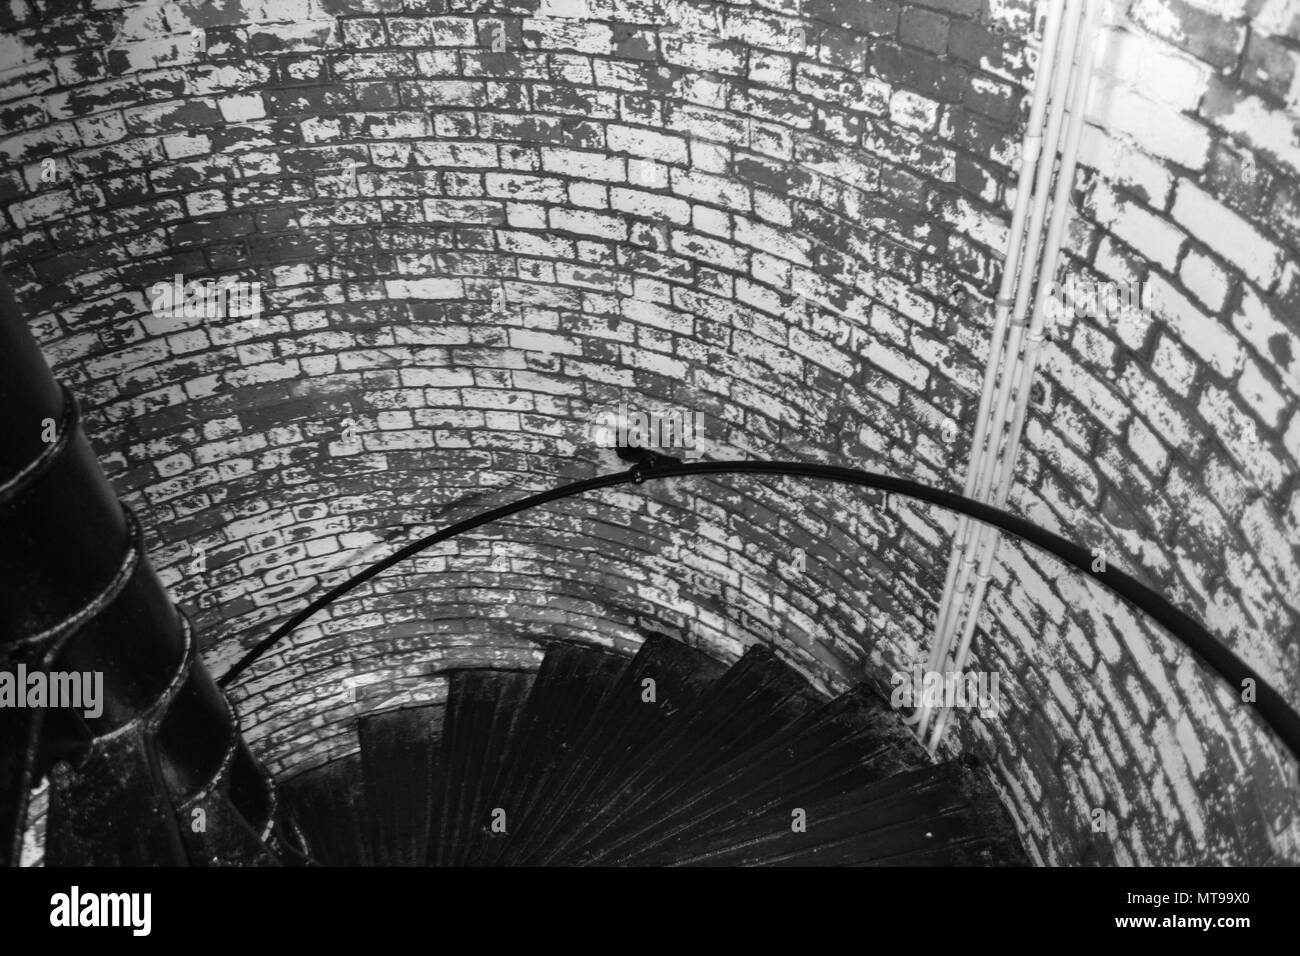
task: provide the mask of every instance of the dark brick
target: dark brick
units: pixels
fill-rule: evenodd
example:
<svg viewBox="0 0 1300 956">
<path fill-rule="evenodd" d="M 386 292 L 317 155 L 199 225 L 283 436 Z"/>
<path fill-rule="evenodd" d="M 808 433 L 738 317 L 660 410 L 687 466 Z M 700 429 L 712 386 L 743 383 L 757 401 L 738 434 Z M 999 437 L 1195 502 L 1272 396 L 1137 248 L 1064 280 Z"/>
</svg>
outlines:
<svg viewBox="0 0 1300 956">
<path fill-rule="evenodd" d="M 962 102 L 963 106 L 974 110 L 1001 124 L 1008 125 L 1018 125 L 1022 120 L 1022 105 L 1027 100 L 1023 91 L 1003 83 L 992 81 L 987 78 L 981 78 L 981 83 L 996 83 L 992 89 L 977 87 L 974 83 L 967 89 Z"/>
<path fill-rule="evenodd" d="M 915 51 L 884 43 L 874 46 L 870 67 L 872 73 L 893 85 L 911 90 L 941 101 L 955 103 L 962 100 L 969 77 L 967 71 L 959 65 L 941 60 L 918 56 Z"/>
<path fill-rule="evenodd" d="M 1021 37 L 999 35 L 986 24 L 976 21 L 955 21 L 950 24 L 948 50 L 951 56 L 975 69 L 983 70 L 985 62 L 1013 74 L 1027 75 L 1028 71 L 1018 61 L 1025 45 Z"/>
<path fill-rule="evenodd" d="M 1207 182 L 1212 192 L 1227 204 L 1253 219 L 1261 219 L 1267 207 L 1267 198 L 1272 192 L 1277 180 L 1272 171 L 1251 153 L 1235 151 L 1223 142 L 1218 142 L 1211 149 L 1207 173 Z"/>
<path fill-rule="evenodd" d="M 836 26 L 815 22 L 809 32 L 809 43 L 815 44 L 825 65 L 858 73 L 865 72 L 871 46 L 871 40 L 867 35 Z"/>
<path fill-rule="evenodd" d="M 807 0 L 804 7 L 806 15 L 823 22 L 845 26 L 859 32 L 880 36 L 895 34 L 899 22 L 900 8 L 898 4 L 887 0 Z"/>
<path fill-rule="evenodd" d="M 1270 95 L 1279 101 L 1285 103 L 1294 85 L 1300 58 L 1300 51 L 1285 45 L 1277 38 L 1264 36 L 1258 33 L 1250 33 L 1241 64 L 1241 77 L 1245 83 Z"/>
<path fill-rule="evenodd" d="M 985 0 L 919 0 L 923 5 L 943 12 L 952 16 L 963 17 L 973 17 L 979 14 Z"/>
<path fill-rule="evenodd" d="M 268 114 L 283 116 L 305 114 L 315 115 L 335 113 L 354 109 L 353 88 L 340 85 L 324 86 L 299 86 L 266 90 L 262 95 Z"/>
<path fill-rule="evenodd" d="M 1267 218 L 1275 227 L 1295 252 L 1300 253 L 1300 190 L 1294 182 L 1279 186 Z"/>
<path fill-rule="evenodd" d="M 655 33 L 646 29 L 626 24 L 615 24 L 613 28 L 613 44 L 615 55 L 636 60 L 653 60 L 657 56 Z"/>
<path fill-rule="evenodd" d="M 1246 30 L 1241 24 L 1227 22 L 1215 14 L 1194 6 L 1186 0 L 1161 0 L 1160 4 L 1133 4 L 1130 14 L 1139 25 L 1202 60 L 1221 70 L 1235 66 L 1244 45 Z"/>
<path fill-rule="evenodd" d="M 904 10 L 900 24 L 899 39 L 904 44 L 920 48 L 932 53 L 942 53 L 947 47 L 949 27 L 949 19 L 941 14 L 912 7 Z"/>
</svg>

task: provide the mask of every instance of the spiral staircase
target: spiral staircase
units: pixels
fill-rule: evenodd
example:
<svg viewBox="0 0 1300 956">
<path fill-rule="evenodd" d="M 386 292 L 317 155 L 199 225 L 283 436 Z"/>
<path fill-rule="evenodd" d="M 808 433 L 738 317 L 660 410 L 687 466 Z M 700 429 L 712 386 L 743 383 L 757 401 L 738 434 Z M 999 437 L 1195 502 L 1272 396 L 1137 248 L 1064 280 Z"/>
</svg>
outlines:
<svg viewBox="0 0 1300 956">
<path fill-rule="evenodd" d="M 729 669 L 696 648 L 652 634 L 631 659 L 588 645 L 553 642 L 537 672 L 468 669 L 451 672 L 445 704 L 361 716 L 357 754 L 275 782 L 244 739 L 241 720 L 223 691 L 287 639 L 300 624 L 394 565 L 454 537 L 554 502 L 612 488 L 729 474 L 835 483 L 903 496 L 969 517 L 1037 546 L 1147 615 L 1231 688 L 1252 688 L 1252 710 L 1292 753 L 1300 756 L 1300 714 L 1258 671 L 1161 594 L 1059 535 L 993 506 L 909 479 L 816 462 L 682 461 L 644 449 L 630 456 L 632 468 L 570 482 L 488 509 L 409 542 L 320 594 L 258 642 L 219 679 L 207 672 L 196 636 L 151 567 L 141 524 L 116 497 L 83 430 L 76 401 L 54 378 L 4 282 L 0 281 L 0 541 L 0 672 L 97 674 L 104 685 L 101 709 L 0 707 L 0 868 L 20 865 L 28 855 L 33 795 L 46 783 L 41 857 L 47 866 L 500 865 L 996 865 L 1028 862 L 984 770 L 965 760 L 935 763 L 892 708 L 865 685 L 828 701 L 764 645 L 754 646 Z"/>
<path fill-rule="evenodd" d="M 729 669 L 685 644 L 656 634 L 630 659 L 590 646 L 552 643 L 538 671 L 465 670 L 451 671 L 446 702 L 365 716 L 358 721 L 359 752 L 301 774 L 281 785 L 290 822 L 312 863 L 340 866 L 809 865 L 1013 865 L 1027 863 L 1012 825 L 980 768 L 969 761 L 932 762 L 889 705 L 865 685 L 827 701 L 763 645 L 752 647 Z"/>
</svg>

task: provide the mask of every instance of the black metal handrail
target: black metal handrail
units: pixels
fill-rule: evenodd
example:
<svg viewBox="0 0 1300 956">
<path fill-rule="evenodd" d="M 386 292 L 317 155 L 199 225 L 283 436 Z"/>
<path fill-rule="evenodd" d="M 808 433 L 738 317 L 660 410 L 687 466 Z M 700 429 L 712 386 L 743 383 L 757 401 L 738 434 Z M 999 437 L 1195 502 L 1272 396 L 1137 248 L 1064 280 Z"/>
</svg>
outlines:
<svg viewBox="0 0 1300 956">
<path fill-rule="evenodd" d="M 380 559 L 317 598 L 258 643 L 217 681 L 224 688 L 305 620 L 361 584 L 407 558 L 437 544 L 484 525 L 559 500 L 610 487 L 659 479 L 706 475 L 749 474 L 818 479 L 874 489 L 933 504 L 990 525 L 1032 543 L 1083 572 L 1146 613 L 1239 692 L 1247 680 L 1254 681 L 1255 704 L 1262 719 L 1300 760 L 1300 715 L 1258 674 L 1203 626 L 1139 580 L 1106 564 L 1094 571 L 1092 552 L 1013 514 L 957 494 L 907 479 L 843 467 L 809 463 L 760 461 L 683 462 L 651 454 L 644 461 L 625 471 L 569 483 L 475 515 L 417 540 Z"/>
</svg>

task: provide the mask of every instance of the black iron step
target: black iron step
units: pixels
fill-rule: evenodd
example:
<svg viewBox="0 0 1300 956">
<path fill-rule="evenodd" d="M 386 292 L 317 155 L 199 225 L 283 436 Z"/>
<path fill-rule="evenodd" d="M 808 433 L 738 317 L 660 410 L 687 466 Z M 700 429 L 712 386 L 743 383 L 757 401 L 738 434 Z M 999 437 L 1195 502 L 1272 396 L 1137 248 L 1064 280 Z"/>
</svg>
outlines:
<svg viewBox="0 0 1300 956">
<path fill-rule="evenodd" d="M 510 834 L 548 787 L 567 758 L 579 734 L 587 726 L 598 705 L 628 665 L 629 658 L 588 646 L 554 642 L 548 649 L 534 681 L 489 800 L 491 806 L 505 809 L 507 833 L 479 832 L 466 858 L 469 865 L 493 865 L 504 850 Z"/>
<path fill-rule="evenodd" d="M 352 754 L 301 774 L 282 785 L 280 791 L 286 807 L 307 839 L 309 856 L 324 866 L 369 866 L 374 864 L 368 811 L 365 801 L 361 755 Z"/>
<path fill-rule="evenodd" d="M 794 798 L 804 803 L 817 802 L 856 790 L 898 773 L 926 766 L 931 762 L 921 746 L 880 696 L 864 685 L 818 707 L 787 728 L 713 769 L 708 769 L 691 785 L 676 792 L 671 803 L 657 805 L 655 813 L 640 813 L 607 842 L 583 857 L 582 863 L 634 863 L 671 860 L 701 834 L 724 832 L 778 806 L 784 799 Z"/>
<path fill-rule="evenodd" d="M 447 704 L 368 716 L 358 724 L 362 753 L 304 774 L 282 787 L 287 808 L 310 844 L 313 858 L 327 865 L 1021 865 L 1027 863 L 1014 828 L 984 772 L 968 760 L 935 765 L 886 701 L 865 685 L 829 702 L 766 646 L 751 647 L 730 669 L 684 644 L 656 634 L 631 659 L 582 645 L 552 643 L 538 672 L 463 669 L 449 674 Z"/>
<path fill-rule="evenodd" d="M 429 809 L 434 782 L 433 775 L 442 722 L 443 707 L 439 705 L 403 709 L 365 716 L 358 724 L 365 802 L 371 827 L 371 842 L 374 866 L 423 866 L 429 838 Z"/>
<path fill-rule="evenodd" d="M 533 676 L 528 672 L 484 669 L 453 671 L 450 676 L 445 718 L 438 767 L 441 778 L 436 785 L 439 792 L 436 821 L 431 830 L 430 865 L 451 866 L 459 862 L 466 847 L 469 830 L 489 826 L 490 820 L 477 818 L 484 777 L 493 779 L 507 743 L 512 726 Z"/>
<path fill-rule="evenodd" d="M 777 810 L 741 827 L 695 842 L 689 851 L 668 862 L 673 865 L 749 866 L 768 865 L 824 866 L 829 865 L 1003 865 L 1024 862 L 1018 842 L 1005 840 L 1000 824 L 1001 808 L 990 803 L 991 790 L 975 768 L 959 760 L 898 774 L 853 793 L 803 807 L 789 799 Z M 803 831 L 796 830 L 796 814 L 802 814 Z"/>
<path fill-rule="evenodd" d="M 499 672 L 496 679 L 497 697 L 492 719 L 482 740 L 477 767 L 465 782 L 460 812 L 452 835 L 448 865 L 463 865 L 472 847 L 492 832 L 499 832 L 510 823 L 506 808 L 489 802 L 519 722 L 535 676 L 535 672 Z"/>
<path fill-rule="evenodd" d="M 576 825 L 564 840 L 555 841 L 541 861 L 548 863 L 577 862 L 584 856 L 576 850 L 615 839 L 628 820 L 639 814 L 654 816 L 668 811 L 676 794 L 713 769 L 795 725 L 803 715 L 816 709 L 820 699 L 799 673 L 777 658 L 770 648 L 760 645 L 753 647 L 680 718 L 641 751 L 623 776 L 607 778 L 605 785 L 594 789 L 575 821 Z"/>
<path fill-rule="evenodd" d="M 527 813 L 517 834 L 509 841 L 500 861 L 514 865 L 531 863 L 548 841 L 562 836 L 567 828 L 581 821 L 570 817 L 570 807 L 585 805 L 585 795 L 612 776 L 617 778 L 634 766 L 637 754 L 693 705 L 724 672 L 724 667 L 702 652 L 664 636 L 652 634 L 645 642 L 597 707 L 561 769 L 555 775 L 555 781 Z"/>
</svg>

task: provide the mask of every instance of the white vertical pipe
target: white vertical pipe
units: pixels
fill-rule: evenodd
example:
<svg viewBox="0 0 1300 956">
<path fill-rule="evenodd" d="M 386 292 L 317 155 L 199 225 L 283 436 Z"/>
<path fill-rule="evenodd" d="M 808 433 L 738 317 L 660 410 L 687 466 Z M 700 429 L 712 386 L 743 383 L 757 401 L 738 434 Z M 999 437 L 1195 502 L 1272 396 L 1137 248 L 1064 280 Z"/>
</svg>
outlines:
<svg viewBox="0 0 1300 956">
<path fill-rule="evenodd" d="M 1049 12 L 1063 13 L 1063 21 L 1056 24 L 1060 41 L 1053 46 L 1050 63 L 1040 63 L 1039 79 L 1049 77 L 1050 105 L 1044 139 L 1037 145 L 1040 156 L 1035 176 L 1022 165 L 1022 180 L 1033 181 L 1033 199 L 1028 211 L 1028 236 L 1024 241 L 1025 276 L 1019 281 L 1020 235 L 1015 232 L 1010 243 L 1017 253 L 1013 262 L 1010 255 L 1004 267 L 994 339 L 995 351 L 991 351 L 977 423 L 977 433 L 968 468 L 965 495 L 983 501 L 990 493 L 994 464 L 998 458 L 1011 386 L 1022 344 L 1024 324 L 1032 282 L 1033 265 L 1037 257 L 1047 215 L 1047 205 L 1063 121 L 1080 22 L 1080 0 L 1067 0 L 1066 4 L 1049 6 Z M 950 566 L 931 651 L 929 669 L 938 670 L 948 654 L 976 558 L 971 549 L 972 540 L 983 527 L 962 518 Z M 930 709 L 922 704 L 917 733 L 923 735 L 931 715 Z M 998 363 L 1007 331 L 1012 332 L 1004 367 Z M 1015 310 L 1008 330 L 1007 318 L 1013 304 Z M 1014 303 L 1009 301 L 1013 288 L 1016 292 Z"/>
<path fill-rule="evenodd" d="M 1031 211 L 1025 257 L 1025 268 L 1018 284 L 1008 335 L 1006 358 L 997 381 L 997 390 L 989 423 L 989 441 L 980 462 L 972 495 L 977 500 L 988 500 L 993 491 L 994 470 L 1000 458 L 1000 450 L 1023 343 L 1026 316 L 1033 287 L 1034 275 L 1048 215 L 1048 203 L 1069 93 L 1068 86 L 1074 65 L 1074 54 L 1080 23 L 1081 0 L 1067 0 L 1063 34 L 1045 135 L 1046 150 L 1037 170 L 1034 205 Z M 968 549 L 964 557 L 963 576 L 959 576 L 957 594 L 965 594 L 965 582 L 975 562 L 975 555 Z M 983 532 L 984 525 L 972 523 L 970 533 L 976 536 Z M 946 644 L 941 650 L 946 653 Z"/>
<path fill-rule="evenodd" d="M 1095 36 L 1100 16 L 1102 0 L 1087 0 L 1077 56 L 1078 63 L 1071 90 L 1070 119 L 1057 180 L 1050 225 L 1034 300 L 1034 304 L 1006 450 L 1000 466 L 994 503 L 999 508 L 1005 507 L 1013 484 L 1015 467 L 1043 336 L 1047 301 L 1057 271 L 1071 207 L 1071 199 L 1096 52 Z M 999 538 L 997 533 L 984 524 L 979 526 L 989 540 L 981 557 L 975 592 L 953 668 L 958 674 L 966 666 L 979 612 L 988 584 Z M 936 721 L 929 745 L 931 750 L 936 748 L 942 736 L 947 714 L 943 712 Z"/>
<path fill-rule="evenodd" d="M 976 464 L 987 440 L 989 420 L 997 377 L 997 368 L 1001 355 L 1020 267 L 1026 221 L 1030 210 L 1036 168 L 1043 151 L 1042 134 L 1059 52 L 1064 4 L 1049 3 L 1044 30 L 1042 52 L 1036 74 L 1029 115 L 1022 143 L 1019 178 L 998 296 L 988 358 L 963 493 L 971 498 L 977 473 Z M 955 532 L 939 615 L 936 621 L 935 643 L 930 653 L 930 669 L 937 667 L 940 657 L 938 650 L 939 635 L 946 631 L 953 603 L 952 596 L 960 559 L 969 542 L 970 520 L 963 514 Z M 923 732 L 926 714 L 923 709 L 921 728 Z"/>
<path fill-rule="evenodd" d="M 1019 362 L 1023 344 L 1026 320 L 1043 236 L 1048 216 L 1048 204 L 1056 162 L 1056 154 L 1060 147 L 1066 107 L 1070 97 L 1069 84 L 1073 75 L 1080 24 L 1081 0 L 1067 0 L 1063 34 L 1045 135 L 1046 150 L 1038 168 L 1035 186 L 1035 201 L 1030 217 L 1025 269 L 1017 288 L 1006 348 L 1007 356 L 998 378 L 996 396 L 989 421 L 992 431 L 976 472 L 976 479 L 971 497 L 986 502 L 994 495 L 996 468 L 1002 457 L 1004 432 L 1008 422 L 1011 397 L 1022 368 Z M 956 584 L 957 608 L 950 615 L 950 627 L 936 635 L 937 665 L 945 660 L 955 634 L 959 611 L 975 571 L 979 549 L 987 528 L 980 523 L 971 523 Z"/>
<path fill-rule="evenodd" d="M 1025 368 L 1019 361 L 1023 347 L 1030 301 L 1035 291 L 1035 280 L 1046 276 L 1047 248 L 1043 249 L 1042 264 L 1038 259 L 1044 232 L 1048 225 L 1048 197 L 1052 192 L 1052 180 L 1056 170 L 1056 150 L 1062 146 L 1061 136 L 1067 107 L 1079 87 L 1077 67 L 1081 53 L 1077 45 L 1087 42 L 1087 32 L 1081 30 L 1081 14 L 1083 0 L 1068 0 L 1066 19 L 1065 55 L 1060 60 L 1056 90 L 1060 93 L 1052 103 L 1048 123 L 1048 140 L 1055 147 L 1040 165 L 1036 190 L 1042 197 L 1041 204 L 1036 205 L 1030 227 L 1030 248 L 1033 257 L 1027 261 L 1025 274 L 1018 288 L 1010 330 L 1009 359 L 1005 373 L 1000 379 L 993 420 L 1001 427 L 1009 423 L 1012 398 L 1020 383 Z M 989 500 L 995 493 L 996 470 L 1002 459 L 994 445 L 989 447 L 976 488 L 978 500 Z M 1057 194 L 1051 201 L 1058 201 L 1062 182 L 1057 180 Z M 982 533 L 988 526 L 978 523 L 977 530 Z M 1058 217 L 1053 214 L 1052 225 L 1056 224 Z"/>
</svg>

